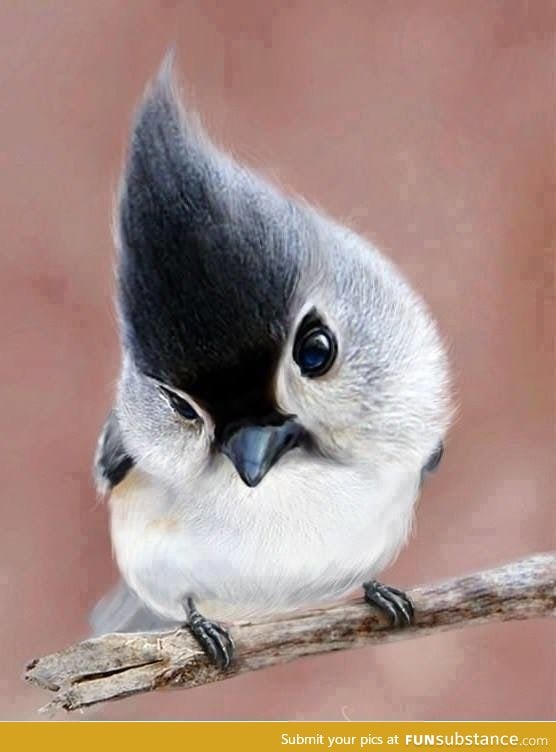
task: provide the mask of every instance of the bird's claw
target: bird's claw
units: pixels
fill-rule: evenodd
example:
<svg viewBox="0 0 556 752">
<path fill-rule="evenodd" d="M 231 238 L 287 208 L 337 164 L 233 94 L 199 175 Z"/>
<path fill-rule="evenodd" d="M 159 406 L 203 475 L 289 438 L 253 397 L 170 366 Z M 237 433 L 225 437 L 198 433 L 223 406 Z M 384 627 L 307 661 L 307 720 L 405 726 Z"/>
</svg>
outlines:
<svg viewBox="0 0 556 752">
<path fill-rule="evenodd" d="M 188 625 L 191 632 L 201 647 L 212 663 L 222 670 L 229 668 L 234 654 L 234 644 L 230 635 L 227 630 L 217 623 L 211 621 L 203 616 L 195 609 L 195 608 L 191 608 L 189 615 L 189 620 Z"/>
<path fill-rule="evenodd" d="M 378 608 L 390 618 L 391 625 L 398 628 L 411 626 L 414 622 L 414 608 L 410 599 L 404 592 L 392 587 L 384 585 L 374 580 L 372 580 L 363 584 L 364 594 L 364 598 L 367 603 Z"/>
</svg>

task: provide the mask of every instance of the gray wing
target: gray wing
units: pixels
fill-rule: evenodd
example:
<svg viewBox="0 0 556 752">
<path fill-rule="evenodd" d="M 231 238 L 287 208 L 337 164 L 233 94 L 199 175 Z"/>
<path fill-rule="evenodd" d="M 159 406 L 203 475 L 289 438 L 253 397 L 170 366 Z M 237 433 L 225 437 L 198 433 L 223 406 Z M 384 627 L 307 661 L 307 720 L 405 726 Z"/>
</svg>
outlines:
<svg viewBox="0 0 556 752">
<path fill-rule="evenodd" d="M 95 605 L 89 619 L 93 636 L 98 636 L 109 633 L 120 632 L 134 632 L 167 631 L 179 626 L 179 622 L 167 620 L 151 611 L 124 582 L 122 580 Z"/>
<path fill-rule="evenodd" d="M 90 617 L 91 628 L 94 636 L 116 632 L 140 632 L 168 630 L 178 626 L 178 622 L 167 620 L 151 611 L 124 582 L 121 582 L 102 598 L 95 606 Z M 106 493 L 121 482 L 134 465 L 134 461 L 125 448 L 116 413 L 112 410 L 104 425 L 98 441 L 94 464 L 94 474 L 97 487 L 101 492 Z"/>
<path fill-rule="evenodd" d="M 100 492 L 105 493 L 109 491 L 123 480 L 134 464 L 134 460 L 126 450 L 124 444 L 119 424 L 114 410 L 112 410 L 105 421 L 102 431 L 98 440 L 94 463 L 94 475 L 96 485 Z"/>
</svg>

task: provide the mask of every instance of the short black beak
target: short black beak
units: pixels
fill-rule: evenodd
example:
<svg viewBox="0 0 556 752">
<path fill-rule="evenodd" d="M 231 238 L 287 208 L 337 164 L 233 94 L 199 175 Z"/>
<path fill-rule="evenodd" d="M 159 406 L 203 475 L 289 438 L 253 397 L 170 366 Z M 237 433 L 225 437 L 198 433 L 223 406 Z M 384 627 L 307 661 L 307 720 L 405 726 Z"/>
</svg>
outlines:
<svg viewBox="0 0 556 752">
<path fill-rule="evenodd" d="M 291 417 L 286 419 L 281 425 L 246 425 L 239 427 L 223 438 L 220 445 L 221 450 L 232 462 L 242 480 L 250 487 L 258 485 L 263 478 L 280 457 L 290 450 L 297 446 L 304 431 L 303 427 Z"/>
</svg>

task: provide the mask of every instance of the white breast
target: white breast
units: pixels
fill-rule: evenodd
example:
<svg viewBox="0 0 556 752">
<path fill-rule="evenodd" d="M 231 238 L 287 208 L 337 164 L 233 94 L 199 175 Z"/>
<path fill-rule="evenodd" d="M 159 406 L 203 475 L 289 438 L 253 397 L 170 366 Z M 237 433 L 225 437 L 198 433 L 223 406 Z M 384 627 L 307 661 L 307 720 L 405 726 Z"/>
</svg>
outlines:
<svg viewBox="0 0 556 752">
<path fill-rule="evenodd" d="M 182 490 L 163 488 L 152 478 L 136 467 L 111 495 L 113 544 L 118 564 L 126 581 L 150 607 L 169 618 L 182 619 L 184 597 L 193 596 L 203 614 L 219 618 L 246 618 L 332 600 L 377 574 L 396 554 L 408 535 L 420 478 L 392 468 L 378 478 L 369 477 L 362 469 L 332 466 L 316 458 L 300 464 L 294 453 L 284 458 L 254 490 L 244 486 L 226 459 Z"/>
</svg>

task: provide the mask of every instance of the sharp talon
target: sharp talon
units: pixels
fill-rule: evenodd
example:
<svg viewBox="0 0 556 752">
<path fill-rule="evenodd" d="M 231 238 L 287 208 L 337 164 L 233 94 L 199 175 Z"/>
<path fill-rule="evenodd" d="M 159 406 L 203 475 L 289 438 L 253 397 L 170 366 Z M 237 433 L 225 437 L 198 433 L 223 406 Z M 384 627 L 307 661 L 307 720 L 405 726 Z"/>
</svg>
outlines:
<svg viewBox="0 0 556 752">
<path fill-rule="evenodd" d="M 233 657 L 234 649 L 234 644 L 230 635 L 222 626 L 207 619 L 200 614 L 192 604 L 189 608 L 189 629 L 212 663 L 222 670 L 227 669 L 230 665 Z"/>
<path fill-rule="evenodd" d="M 392 626 L 399 628 L 410 626 L 414 623 L 414 610 L 412 602 L 404 592 L 392 587 L 386 586 L 374 580 L 363 584 L 364 594 L 366 602 L 378 608 L 389 616 Z"/>
<path fill-rule="evenodd" d="M 390 592 L 397 596 L 402 605 L 403 609 L 408 612 L 408 623 L 413 623 L 414 619 L 414 609 L 413 604 L 411 600 L 404 592 L 392 587 L 389 587 Z"/>
<path fill-rule="evenodd" d="M 213 641 L 216 648 L 216 656 L 215 661 L 220 668 L 225 669 L 230 665 L 231 657 L 233 653 L 233 644 L 227 632 L 218 625 L 208 621 L 205 626 L 206 632 Z"/>
</svg>

